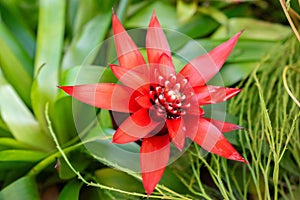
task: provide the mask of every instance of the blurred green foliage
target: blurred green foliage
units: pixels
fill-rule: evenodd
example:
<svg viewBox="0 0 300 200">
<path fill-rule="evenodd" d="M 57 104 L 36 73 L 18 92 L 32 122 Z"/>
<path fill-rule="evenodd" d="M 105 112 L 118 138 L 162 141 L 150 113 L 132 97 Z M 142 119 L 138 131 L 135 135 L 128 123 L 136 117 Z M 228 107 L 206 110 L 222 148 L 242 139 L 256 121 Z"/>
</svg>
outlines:
<svg viewBox="0 0 300 200">
<path fill-rule="evenodd" d="M 180 69 L 186 61 L 194 58 L 200 54 L 210 50 L 240 30 L 246 29 L 218 76 L 211 80 L 210 84 L 222 84 L 230 86 L 239 84 L 251 91 L 236 100 L 237 105 L 230 105 L 230 112 L 249 128 L 243 134 L 251 135 L 245 143 L 245 137 L 228 136 L 230 139 L 249 161 L 248 167 L 212 156 L 201 158 L 201 150 L 196 147 L 186 152 L 183 157 L 168 167 L 157 191 L 148 198 L 174 199 L 184 197 L 188 199 L 246 199 L 250 197 L 254 199 L 296 199 L 300 185 L 299 158 L 299 130 L 295 132 L 281 161 L 259 151 L 248 150 L 251 148 L 273 148 L 264 132 L 271 137 L 278 132 L 268 132 L 265 126 L 270 126 L 276 130 L 282 127 L 282 134 L 298 125 L 291 124 L 297 113 L 294 109 L 292 115 L 285 121 L 292 105 L 271 104 L 270 96 L 281 95 L 288 99 L 283 87 L 275 88 L 280 81 L 281 70 L 273 76 L 272 71 L 286 65 L 293 65 L 299 68 L 299 62 L 294 60 L 300 54 L 299 49 L 291 37 L 291 32 L 278 1 L 270 0 L 244 1 L 176 0 L 45 0 L 0 0 L 0 190 L 0 199 L 18 199 L 27 200 L 40 199 L 53 187 L 59 200 L 72 199 L 139 199 L 145 197 L 139 176 L 132 172 L 122 169 L 118 164 L 128 162 L 123 149 L 138 153 L 139 147 L 135 142 L 116 149 L 109 140 L 114 132 L 109 111 L 95 109 L 74 100 L 57 89 L 57 85 L 78 84 L 117 81 L 107 65 L 116 61 L 116 57 L 111 29 L 111 16 L 113 8 L 126 28 L 146 28 L 152 13 L 155 10 L 172 48 L 177 65 L 176 70 Z M 77 179 L 75 174 L 58 152 L 51 136 L 45 114 L 45 105 L 49 105 L 49 115 L 58 141 L 74 167 L 88 180 L 102 184 L 106 189 L 87 187 Z M 273 123 L 266 122 L 259 127 L 250 123 L 261 110 L 259 109 L 250 115 L 246 108 L 266 103 L 265 110 Z M 266 94 L 268 98 L 265 102 L 258 99 L 249 102 L 245 99 L 254 97 L 258 92 L 253 81 L 247 82 L 255 68 L 257 73 L 268 74 L 256 77 L 263 86 L 259 94 Z M 288 79 L 295 93 L 299 96 L 299 74 Z M 95 146 L 103 150 L 95 155 L 83 147 L 82 140 L 91 148 Z M 178 33 L 186 35 L 183 40 L 178 40 Z M 299 11 L 295 1 L 291 1 L 295 10 Z M 268 177 L 269 172 L 264 169 L 272 170 L 273 177 Z M 133 39 L 140 43 L 143 37 Z M 279 116 L 277 112 L 284 112 L 283 116 Z M 273 83 L 269 87 L 267 79 Z M 258 146 L 248 145 L 258 143 Z"/>
</svg>

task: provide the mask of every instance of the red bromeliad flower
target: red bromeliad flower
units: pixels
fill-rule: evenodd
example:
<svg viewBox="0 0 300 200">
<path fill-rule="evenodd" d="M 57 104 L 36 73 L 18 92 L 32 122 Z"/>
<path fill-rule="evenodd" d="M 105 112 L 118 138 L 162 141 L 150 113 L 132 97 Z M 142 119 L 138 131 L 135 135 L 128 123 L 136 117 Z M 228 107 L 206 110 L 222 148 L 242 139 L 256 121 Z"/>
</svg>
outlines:
<svg viewBox="0 0 300 200">
<path fill-rule="evenodd" d="M 119 65 L 110 65 L 115 76 L 119 79 L 120 83 L 104 83 L 69 86 L 60 86 L 66 93 L 83 102 L 99 108 L 128 113 L 128 118 L 120 124 L 113 137 L 113 143 L 121 144 L 141 140 L 140 157 L 140 166 L 144 188 L 147 194 L 151 194 L 162 176 L 169 159 L 171 142 L 181 151 L 184 146 L 186 137 L 190 138 L 204 149 L 228 159 L 235 160 L 247 163 L 221 133 L 241 128 L 237 125 L 203 117 L 204 113 L 201 106 L 225 101 L 239 93 L 239 89 L 208 85 L 206 84 L 220 69 L 234 47 L 241 33 L 240 31 L 230 39 L 209 52 L 194 59 L 183 67 L 180 72 L 176 74 L 169 45 L 154 12 L 147 31 L 146 40 L 146 48 L 148 60 L 147 65 L 144 58 L 136 45 L 125 30 L 115 14 L 111 17 Z"/>
</svg>

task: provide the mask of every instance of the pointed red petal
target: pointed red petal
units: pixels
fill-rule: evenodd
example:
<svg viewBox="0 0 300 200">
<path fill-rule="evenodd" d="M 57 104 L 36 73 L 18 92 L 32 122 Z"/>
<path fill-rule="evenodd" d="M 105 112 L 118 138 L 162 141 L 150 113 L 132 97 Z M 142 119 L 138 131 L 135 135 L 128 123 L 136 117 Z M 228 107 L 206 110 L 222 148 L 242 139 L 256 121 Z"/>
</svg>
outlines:
<svg viewBox="0 0 300 200">
<path fill-rule="evenodd" d="M 105 109 L 110 110 L 122 112 L 134 112 L 141 108 L 135 101 L 136 95 L 132 89 L 117 84 L 107 83 L 103 83 L 99 84 L 91 84 L 71 86 L 57 86 L 73 97 L 84 103 L 89 104 L 96 107 Z"/>
<path fill-rule="evenodd" d="M 180 118 L 174 119 L 166 119 L 166 122 L 169 134 L 170 137 L 175 146 L 181 151 L 183 149 L 185 141 L 185 133 L 186 129 L 184 123 L 184 119 L 183 121 L 181 117 Z"/>
<path fill-rule="evenodd" d="M 202 118 L 208 121 L 218 128 L 220 131 L 224 133 L 225 132 L 230 132 L 236 130 L 241 129 L 244 127 L 238 126 L 238 125 L 227 122 L 225 122 L 213 119 L 206 118 Z"/>
<path fill-rule="evenodd" d="M 173 75 L 177 74 L 175 73 L 175 69 L 173 64 L 172 59 L 168 54 L 164 52 L 160 57 L 159 59 L 160 67 L 160 69 L 159 67 L 161 73 L 166 77 L 167 77 L 171 74 L 175 74 Z"/>
<path fill-rule="evenodd" d="M 160 180 L 168 163 L 170 152 L 170 144 L 169 137 L 166 133 L 165 135 L 158 136 L 154 136 L 149 138 L 145 138 L 142 143 L 142 145 L 140 151 L 140 164 L 142 176 L 143 184 L 146 191 L 149 196 L 153 191 L 155 187 Z"/>
<path fill-rule="evenodd" d="M 119 127 L 115 133 L 113 137 L 113 142 L 115 143 L 122 144 L 135 141 L 146 136 L 147 135 L 161 124 L 162 123 L 152 120 L 149 116 L 149 110 L 147 109 L 140 109 L 127 118 Z"/>
<path fill-rule="evenodd" d="M 149 85 L 146 83 L 149 83 L 149 74 L 148 70 L 146 71 L 141 72 L 140 68 L 139 67 L 133 68 L 127 68 L 111 64 L 110 66 L 114 74 L 118 79 L 121 82 L 127 86 L 135 90 L 137 90 L 143 93 L 148 93 L 149 91 Z"/>
<path fill-rule="evenodd" d="M 119 64 L 127 68 L 131 68 L 139 66 L 142 66 L 146 64 L 144 59 L 138 48 L 131 38 L 125 30 L 118 18 L 115 14 L 113 14 L 112 19 L 112 23 L 114 35 L 114 39 L 116 47 L 116 49 L 118 57 Z"/>
<path fill-rule="evenodd" d="M 136 101 L 141 107 L 149 109 L 150 108 L 154 105 L 151 104 L 151 101 L 149 95 L 142 95 L 140 96 L 135 99 Z"/>
<path fill-rule="evenodd" d="M 238 94 L 241 90 L 236 88 L 229 88 L 218 86 L 213 86 L 209 85 L 207 86 L 203 86 L 195 87 L 193 88 L 198 100 L 199 105 L 214 104 L 226 101 L 231 98 Z"/>
<path fill-rule="evenodd" d="M 242 162 L 247 163 L 244 159 L 234 148 L 224 136 L 220 131 L 218 128 L 208 121 L 200 117 L 199 121 L 197 133 L 193 139 L 193 136 L 189 136 L 194 142 L 198 143 L 201 147 L 207 151 L 218 155 L 228 159 L 235 160 Z"/>
<path fill-rule="evenodd" d="M 191 61 L 186 65 L 183 68 L 180 72 L 180 74 L 188 79 L 190 83 L 193 87 L 197 86 L 201 86 L 203 85 L 208 81 L 216 74 L 217 74 L 227 58 L 230 54 L 236 44 L 238 39 L 242 32 L 239 32 L 230 39 L 227 41 L 218 46 L 208 53 L 200 56 L 196 58 Z"/>
<path fill-rule="evenodd" d="M 170 59 L 171 57 L 171 53 L 169 45 L 164 33 L 156 16 L 155 12 L 153 12 L 152 18 L 151 18 L 147 32 L 146 39 L 146 48 L 147 52 L 148 60 L 150 64 L 159 64 L 161 56 L 164 52 Z"/>
</svg>

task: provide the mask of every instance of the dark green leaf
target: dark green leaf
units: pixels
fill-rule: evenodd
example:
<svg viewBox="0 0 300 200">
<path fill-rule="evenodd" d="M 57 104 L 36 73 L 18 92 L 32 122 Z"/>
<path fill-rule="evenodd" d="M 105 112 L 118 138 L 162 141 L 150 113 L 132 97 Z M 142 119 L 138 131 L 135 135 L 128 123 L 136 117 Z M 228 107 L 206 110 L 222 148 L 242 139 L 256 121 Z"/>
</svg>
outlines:
<svg viewBox="0 0 300 200">
<path fill-rule="evenodd" d="M 3 200 L 38 200 L 40 199 L 37 185 L 33 177 L 30 177 L 26 176 L 24 177 L 19 179 L 3 189 L 4 190 L 0 191 L 0 199 Z"/>
<path fill-rule="evenodd" d="M 124 172 L 109 168 L 105 168 L 103 169 L 102 169 L 95 171 L 95 175 L 99 183 L 110 187 L 117 188 L 122 190 L 134 192 L 138 192 L 143 193 L 144 191 L 142 183 Z"/>
<path fill-rule="evenodd" d="M 78 200 L 79 198 L 79 194 L 82 187 L 83 183 L 77 180 L 73 180 L 69 182 L 64 186 L 64 187 L 60 193 L 58 200 Z"/>
<path fill-rule="evenodd" d="M 244 63 L 229 63 L 224 65 L 220 71 L 220 75 L 218 75 L 212 78 L 208 83 L 214 85 L 220 85 L 229 86 L 234 84 L 241 80 L 250 74 L 250 73 L 255 67 L 259 63 L 253 62 L 248 62 Z"/>
<path fill-rule="evenodd" d="M 19 12 L 11 12 L 11 10 L 10 9 L 5 7 L 6 6 L 0 6 L 0 9 L 1 17 L 3 21 L 6 25 L 7 27 L 14 36 L 22 46 L 22 47 L 30 57 L 32 59 L 33 59 L 35 50 L 35 40 L 33 32 L 30 29 L 25 22 L 25 17 L 21 16 Z M 33 66 L 32 69 L 33 71 Z"/>
</svg>

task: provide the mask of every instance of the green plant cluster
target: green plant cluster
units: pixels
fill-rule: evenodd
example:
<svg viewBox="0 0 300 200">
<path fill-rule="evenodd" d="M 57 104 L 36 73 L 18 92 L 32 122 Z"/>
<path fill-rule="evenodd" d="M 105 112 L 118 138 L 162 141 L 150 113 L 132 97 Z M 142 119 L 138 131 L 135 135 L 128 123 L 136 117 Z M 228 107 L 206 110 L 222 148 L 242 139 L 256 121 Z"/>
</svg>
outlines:
<svg viewBox="0 0 300 200">
<path fill-rule="evenodd" d="M 142 0 L 0 0 L 0 200 L 71 199 L 213 199 L 296 199 L 300 194 L 300 142 L 299 122 L 300 74 L 300 49 L 291 29 L 288 25 L 279 2 L 261 0 L 253 1 L 233 0 L 221 1 L 199 0 Z M 172 50 L 193 58 L 200 54 L 192 49 L 195 42 L 208 51 L 241 30 L 245 29 L 235 48 L 217 77 L 211 80 L 209 84 L 223 84 L 227 86 L 237 86 L 243 90 L 239 95 L 231 100 L 228 105 L 228 120 L 243 126 L 244 130 L 229 133 L 225 135 L 247 160 L 249 165 L 233 162 L 210 154 L 204 157 L 203 150 L 198 146 L 191 145 L 182 157 L 167 167 L 165 174 L 153 194 L 147 198 L 142 185 L 140 175 L 119 165 L 129 161 L 124 157 L 122 149 L 138 152 L 140 146 L 133 142 L 116 149 L 110 140 L 114 131 L 110 113 L 105 110 L 96 110 L 90 106 L 80 103 L 58 90 L 57 85 L 69 85 L 77 83 L 116 82 L 117 80 L 106 66 L 116 58 L 111 28 L 112 7 L 127 29 L 146 27 L 154 9 L 163 28 L 174 30 L 191 38 L 193 41 L 178 41 L 174 34 L 166 34 Z M 97 113 L 97 118 L 81 117 L 89 111 Z M 95 154 L 86 149 L 87 144 L 91 149 L 95 146 L 102 151 Z M 105 41 L 106 46 L 105 51 L 96 48 Z M 292 1 L 288 1 L 293 8 L 299 6 Z M 80 119 L 80 128 L 75 122 Z"/>
</svg>

